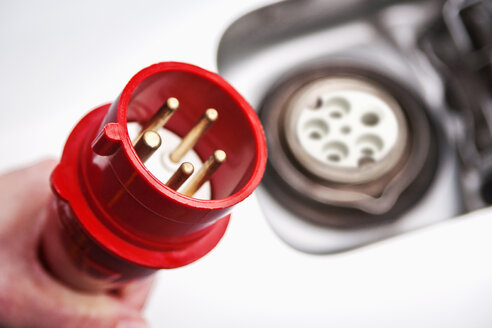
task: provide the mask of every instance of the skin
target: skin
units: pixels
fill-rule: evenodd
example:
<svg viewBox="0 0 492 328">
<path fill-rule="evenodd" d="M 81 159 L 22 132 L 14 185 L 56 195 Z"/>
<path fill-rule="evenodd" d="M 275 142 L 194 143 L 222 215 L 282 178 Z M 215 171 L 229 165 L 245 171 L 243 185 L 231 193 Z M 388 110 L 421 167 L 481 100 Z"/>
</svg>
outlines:
<svg viewBox="0 0 492 328">
<path fill-rule="evenodd" d="M 111 294 L 90 294 L 74 290 L 60 283 L 46 271 L 40 262 L 37 254 L 42 230 L 47 218 L 45 209 L 51 194 L 48 178 L 55 165 L 55 161 L 47 160 L 26 168 L 8 173 L 0 177 L 0 323 L 0 327 L 66 327 L 137 328 L 148 327 L 141 315 L 140 311 L 144 304 L 153 281 L 147 280 L 139 281 Z"/>
</svg>

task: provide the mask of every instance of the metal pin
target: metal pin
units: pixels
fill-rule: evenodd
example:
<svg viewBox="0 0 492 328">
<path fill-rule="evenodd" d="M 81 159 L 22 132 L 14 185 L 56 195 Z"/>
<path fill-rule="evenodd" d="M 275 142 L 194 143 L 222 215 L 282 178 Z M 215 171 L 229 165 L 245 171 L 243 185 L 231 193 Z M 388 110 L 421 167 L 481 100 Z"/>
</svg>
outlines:
<svg viewBox="0 0 492 328">
<path fill-rule="evenodd" d="M 201 137 L 218 117 L 218 111 L 212 108 L 208 108 L 199 120 L 193 127 L 186 135 L 181 142 L 174 151 L 170 154 L 170 158 L 174 163 L 178 163 L 189 150 L 192 149 Z"/>
<path fill-rule="evenodd" d="M 194 166 L 191 164 L 193 163 L 185 162 L 180 165 L 180 166 L 176 171 L 169 179 L 166 183 L 166 185 L 170 188 L 174 190 L 178 190 L 181 185 L 192 175 L 194 171 Z"/>
<path fill-rule="evenodd" d="M 208 181 L 226 159 L 226 153 L 222 150 L 216 150 L 203 165 L 187 186 L 183 193 L 185 195 L 191 197 L 197 192 L 204 183 Z"/>
<path fill-rule="evenodd" d="M 152 130 L 148 130 L 143 135 L 134 146 L 135 150 L 140 158 L 143 163 L 160 147 L 161 143 L 161 139 L 159 134 Z"/>
<path fill-rule="evenodd" d="M 159 148 L 161 144 L 161 140 L 160 136 L 157 132 L 150 130 L 151 131 L 146 131 L 136 144 L 134 148 L 142 162 L 144 162 Z M 108 206 L 111 207 L 118 201 L 125 191 L 128 186 L 132 184 L 138 173 L 135 170 L 130 177 L 123 183 L 125 187 L 120 189 L 113 197 L 108 203 Z"/>
<path fill-rule="evenodd" d="M 157 132 L 162 126 L 164 126 L 171 117 L 176 111 L 179 107 L 179 101 L 173 97 L 169 97 L 166 101 L 151 118 L 142 129 L 137 137 L 132 141 L 135 146 L 141 138 L 145 132 L 149 131 L 153 131 Z"/>
</svg>

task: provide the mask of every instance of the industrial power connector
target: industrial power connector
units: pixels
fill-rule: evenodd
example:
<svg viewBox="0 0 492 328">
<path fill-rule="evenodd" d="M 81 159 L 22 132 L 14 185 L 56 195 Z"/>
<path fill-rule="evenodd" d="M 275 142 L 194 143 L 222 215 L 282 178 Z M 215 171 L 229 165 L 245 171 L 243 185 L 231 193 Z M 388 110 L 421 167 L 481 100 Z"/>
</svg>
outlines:
<svg viewBox="0 0 492 328">
<path fill-rule="evenodd" d="M 257 116 L 249 105 L 230 85 L 217 75 L 192 65 L 174 62 L 154 64 L 136 74 L 113 103 L 94 109 L 78 123 L 67 140 L 61 161 L 52 173 L 51 182 L 54 196 L 50 205 L 50 217 L 43 236 L 41 253 L 50 271 L 62 281 L 78 289 L 97 291 L 116 288 L 132 280 L 145 277 L 162 268 L 174 268 L 186 265 L 204 256 L 219 242 L 228 225 L 231 208 L 251 194 L 258 185 L 263 175 L 267 156 L 263 131 Z"/>
</svg>

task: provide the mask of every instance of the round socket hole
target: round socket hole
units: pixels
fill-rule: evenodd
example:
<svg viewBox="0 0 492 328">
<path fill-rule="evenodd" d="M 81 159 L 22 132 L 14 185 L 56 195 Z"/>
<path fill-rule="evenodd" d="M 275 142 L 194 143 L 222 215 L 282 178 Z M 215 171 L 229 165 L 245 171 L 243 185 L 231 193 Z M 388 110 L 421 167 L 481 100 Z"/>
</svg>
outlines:
<svg viewBox="0 0 492 328">
<path fill-rule="evenodd" d="M 358 164 L 359 167 L 363 167 L 374 163 L 375 162 L 374 158 L 373 158 L 369 156 L 364 156 L 359 159 Z"/>
<path fill-rule="evenodd" d="M 343 126 L 341 129 L 341 133 L 344 134 L 349 134 L 351 132 L 351 128 L 348 126 Z"/>
<path fill-rule="evenodd" d="M 317 140 L 321 139 L 324 136 L 328 134 L 329 130 L 328 124 L 322 120 L 320 119 L 310 119 L 304 126 L 304 130 L 307 134 L 310 139 Z"/>
<path fill-rule="evenodd" d="M 327 156 L 327 159 L 332 162 L 339 162 L 341 158 L 340 157 L 338 154 L 331 154 Z"/>
<path fill-rule="evenodd" d="M 365 145 L 373 146 L 370 148 L 374 148 L 379 151 L 383 150 L 384 143 L 382 139 L 379 136 L 371 134 L 367 134 L 362 136 L 358 139 L 357 144 L 365 146 L 362 149 L 369 148 Z"/>
<path fill-rule="evenodd" d="M 372 112 L 368 113 L 367 113 L 362 116 L 361 120 L 364 125 L 372 127 L 378 124 L 380 120 L 379 116 L 375 113 Z"/>
<path fill-rule="evenodd" d="M 349 112 L 350 108 L 350 104 L 349 103 L 345 98 L 339 97 L 334 97 L 325 102 L 325 106 L 329 111 L 329 115 L 331 118 L 338 119 Z"/>
<path fill-rule="evenodd" d="M 313 103 L 310 107 L 311 109 L 316 110 L 317 110 L 321 108 L 323 104 L 323 99 L 322 101 L 321 97 L 317 97 Z"/>
<path fill-rule="evenodd" d="M 348 148 L 344 143 L 340 142 L 330 142 L 323 147 L 323 150 L 326 154 L 326 158 L 329 162 L 333 163 L 337 163 L 341 161 L 347 157 L 348 155 Z"/>
<path fill-rule="evenodd" d="M 361 151 L 362 154 L 369 157 L 374 155 L 374 151 L 370 148 L 364 147 L 366 148 L 362 148 Z"/>
</svg>

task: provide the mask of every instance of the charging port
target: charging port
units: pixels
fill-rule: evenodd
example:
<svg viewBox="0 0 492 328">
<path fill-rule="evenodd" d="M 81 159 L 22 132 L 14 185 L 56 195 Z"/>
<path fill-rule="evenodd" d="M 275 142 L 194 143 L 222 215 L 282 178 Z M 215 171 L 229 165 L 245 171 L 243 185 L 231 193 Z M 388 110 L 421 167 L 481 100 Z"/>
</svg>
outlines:
<svg viewBox="0 0 492 328">
<path fill-rule="evenodd" d="M 306 68 L 288 75 L 273 87 L 264 99 L 260 111 L 260 117 L 265 127 L 270 154 L 264 184 L 271 195 L 287 208 L 301 217 L 318 223 L 347 228 L 395 219 L 425 193 L 434 176 L 438 159 L 438 146 L 435 128 L 422 102 L 408 89 L 389 77 L 362 67 L 336 66 L 323 66 Z"/>
</svg>

